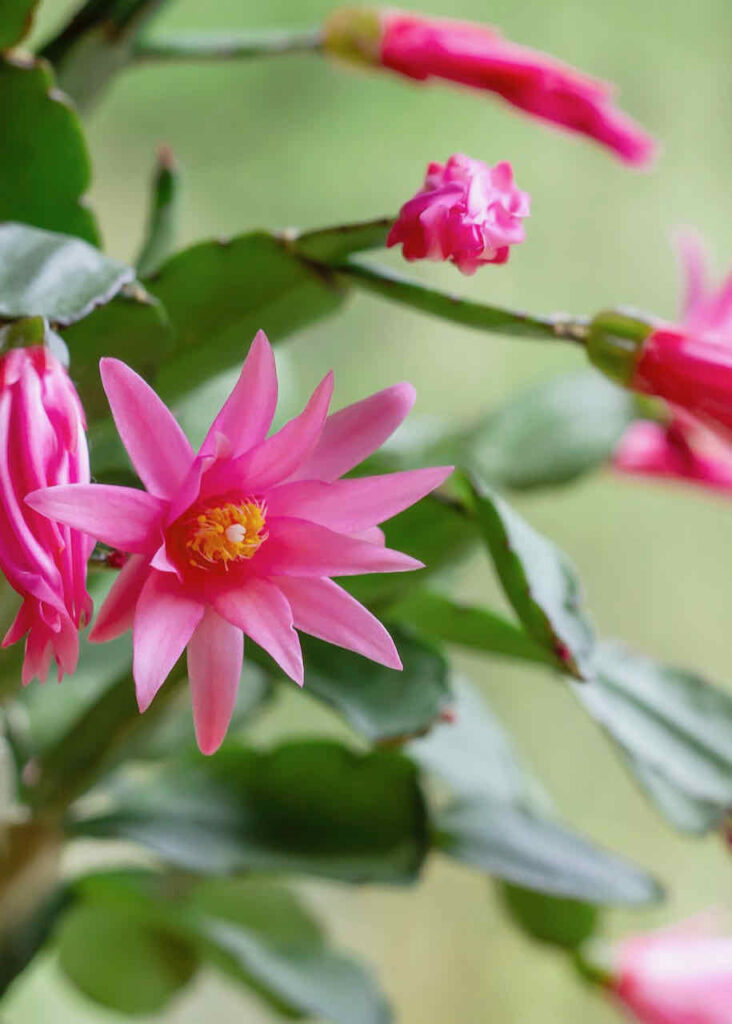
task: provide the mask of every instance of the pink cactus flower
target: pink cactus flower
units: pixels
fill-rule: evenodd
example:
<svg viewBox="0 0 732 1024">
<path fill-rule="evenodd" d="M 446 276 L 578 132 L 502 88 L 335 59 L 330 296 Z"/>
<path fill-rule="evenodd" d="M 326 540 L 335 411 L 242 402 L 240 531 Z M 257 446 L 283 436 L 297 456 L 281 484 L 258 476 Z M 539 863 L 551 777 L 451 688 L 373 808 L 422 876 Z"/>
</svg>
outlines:
<svg viewBox="0 0 732 1024">
<path fill-rule="evenodd" d="M 732 938 L 715 934 L 711 917 L 690 920 L 674 928 L 637 936 L 618 944 L 610 989 L 621 1004 L 643 1024 L 732 1024 Z"/>
<path fill-rule="evenodd" d="M 1 646 L 6 647 L 27 636 L 21 680 L 25 686 L 34 676 L 45 682 L 53 657 L 57 665 L 58 679 L 75 670 L 79 653 L 78 630 L 89 621 L 92 604 L 86 589 L 86 564 L 93 544 L 77 531 L 44 518 L 24 503 L 27 493 L 49 485 L 88 484 L 90 477 L 83 411 L 77 394 L 63 366 L 47 348 L 37 346 L 11 349 L 0 357 L 0 569 L 23 603 Z"/>
<path fill-rule="evenodd" d="M 289 676 L 302 686 L 305 672 L 296 628 L 398 670 L 402 666 L 392 640 L 380 622 L 329 577 L 378 572 L 402 572 L 422 567 L 415 559 L 387 548 L 377 524 L 408 507 L 443 482 L 452 470 L 446 467 L 345 480 L 338 479 L 377 449 L 405 418 L 415 399 L 409 384 L 399 384 L 328 416 L 334 378 L 329 374 L 316 389 L 302 414 L 268 437 L 277 399 L 277 380 L 272 349 L 261 331 L 252 345 L 235 388 L 214 421 L 197 455 L 171 413 L 144 381 L 122 362 L 103 358 L 100 370 L 117 428 L 146 491 L 126 487 L 97 485 L 60 486 L 37 491 L 27 499 L 34 509 L 131 554 L 97 617 L 90 639 L 102 643 L 133 627 L 133 672 L 141 712 L 146 709 L 185 648 L 198 744 L 204 753 L 213 753 L 222 742 L 231 716 L 242 666 L 244 633 L 264 648 Z"/>
<path fill-rule="evenodd" d="M 461 21 L 435 18 L 411 12 L 346 8 L 335 11 L 325 26 L 326 47 L 339 56 L 387 68 L 415 80 L 441 79 L 496 94 L 529 115 L 593 139 L 612 151 L 624 162 L 639 167 L 647 166 L 652 160 L 656 147 L 653 139 L 615 105 L 612 86 L 586 75 L 548 55 L 506 40 L 497 28 Z"/>
<path fill-rule="evenodd" d="M 529 215 L 529 195 L 516 187 L 510 163 L 503 162 L 492 167 L 461 154 L 455 154 L 444 164 L 429 163 L 423 187 L 402 208 L 387 238 L 387 247 L 402 244 L 404 257 L 408 260 L 428 259 L 438 261 L 451 260 L 465 274 L 473 274 L 479 266 L 491 263 L 504 264 L 509 258 L 509 247 L 524 241 L 525 235 L 522 219 Z"/>
<path fill-rule="evenodd" d="M 687 234 L 681 240 L 680 250 L 686 281 L 686 294 L 679 327 L 670 325 L 654 331 L 643 344 L 630 383 L 634 389 L 665 398 L 669 405 L 669 418 L 665 424 L 640 421 L 633 423 L 621 440 L 613 460 L 614 466 L 622 472 L 686 480 L 714 490 L 729 492 L 732 488 L 732 275 L 716 290 L 708 290 L 705 281 L 704 255 L 699 239 Z"/>
</svg>

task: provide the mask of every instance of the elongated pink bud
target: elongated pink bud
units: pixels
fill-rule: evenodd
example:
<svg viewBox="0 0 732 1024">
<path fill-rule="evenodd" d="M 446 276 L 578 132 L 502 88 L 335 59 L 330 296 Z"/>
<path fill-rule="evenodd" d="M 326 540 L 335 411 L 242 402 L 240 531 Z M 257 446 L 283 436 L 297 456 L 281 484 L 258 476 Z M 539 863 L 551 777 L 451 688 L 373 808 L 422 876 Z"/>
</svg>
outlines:
<svg viewBox="0 0 732 1024">
<path fill-rule="evenodd" d="M 367 8 L 344 8 L 334 11 L 325 25 L 325 48 L 335 55 L 356 63 L 381 66 L 418 81 L 439 79 L 494 93 L 529 115 L 596 140 L 625 162 L 639 167 L 649 165 L 656 147 L 654 140 L 614 104 L 612 87 L 582 73 L 547 54 L 507 41 L 495 27 L 393 10 L 380 11 Z"/>
<path fill-rule="evenodd" d="M 2 644 L 3 648 L 27 636 L 22 678 L 24 684 L 36 676 L 44 682 L 53 657 L 57 664 L 59 678 L 74 671 L 78 658 L 78 629 L 89 620 L 92 604 L 86 589 L 86 567 L 93 540 L 78 531 L 51 521 L 31 509 L 24 500 L 28 492 L 53 484 L 88 483 L 90 479 L 84 417 L 80 401 L 64 367 L 47 348 L 38 346 L 12 349 L 0 356 L 0 569 L 24 601 Z"/>
</svg>

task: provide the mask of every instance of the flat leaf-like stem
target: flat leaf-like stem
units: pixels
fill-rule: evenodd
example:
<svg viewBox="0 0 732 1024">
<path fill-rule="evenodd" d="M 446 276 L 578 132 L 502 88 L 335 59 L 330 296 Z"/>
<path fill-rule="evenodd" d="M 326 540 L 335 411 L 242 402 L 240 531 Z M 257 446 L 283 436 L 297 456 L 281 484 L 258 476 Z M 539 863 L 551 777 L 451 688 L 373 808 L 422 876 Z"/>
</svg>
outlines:
<svg viewBox="0 0 732 1024">
<path fill-rule="evenodd" d="M 4 267 L 0 282 L 0 318 L 43 317 L 61 326 L 66 326 L 82 319 L 97 307 L 106 304 L 127 284 L 134 279 L 134 270 L 104 255 L 96 248 L 77 238 L 38 229 L 22 224 L 6 223 L 0 225 L 0 265 Z"/>
<path fill-rule="evenodd" d="M 585 336 L 586 320 L 559 315 L 543 317 L 476 302 L 451 293 L 444 292 L 409 279 L 383 267 L 377 267 L 353 260 L 346 260 L 335 267 L 337 276 L 359 288 L 441 318 L 469 328 L 507 335 L 538 339 L 565 340 L 582 344 Z"/>
<path fill-rule="evenodd" d="M 160 34 L 142 38 L 137 42 L 132 55 L 136 62 L 165 61 L 211 61 L 234 60 L 299 53 L 319 52 L 323 44 L 323 35 L 320 27 L 309 30 L 276 30 L 212 32 L 184 32 Z"/>
</svg>

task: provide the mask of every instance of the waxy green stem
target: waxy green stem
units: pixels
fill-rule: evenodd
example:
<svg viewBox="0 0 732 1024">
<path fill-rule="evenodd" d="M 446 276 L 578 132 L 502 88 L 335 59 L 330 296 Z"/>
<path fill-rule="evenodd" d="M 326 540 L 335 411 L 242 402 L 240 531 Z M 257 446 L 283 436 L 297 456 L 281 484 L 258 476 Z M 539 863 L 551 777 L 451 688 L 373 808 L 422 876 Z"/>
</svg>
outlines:
<svg viewBox="0 0 732 1024">
<path fill-rule="evenodd" d="M 377 267 L 352 260 L 347 260 L 329 268 L 344 282 L 466 327 L 486 331 L 529 338 L 561 340 L 584 344 L 587 334 L 587 319 L 558 315 L 545 317 L 519 312 L 477 302 L 420 284 L 382 267 Z"/>
<path fill-rule="evenodd" d="M 139 40 L 134 49 L 133 58 L 136 62 L 167 61 L 214 61 L 248 59 L 257 57 L 319 52 L 323 45 L 322 29 L 318 28 L 310 30 L 283 30 L 207 33 L 172 33 Z"/>
</svg>

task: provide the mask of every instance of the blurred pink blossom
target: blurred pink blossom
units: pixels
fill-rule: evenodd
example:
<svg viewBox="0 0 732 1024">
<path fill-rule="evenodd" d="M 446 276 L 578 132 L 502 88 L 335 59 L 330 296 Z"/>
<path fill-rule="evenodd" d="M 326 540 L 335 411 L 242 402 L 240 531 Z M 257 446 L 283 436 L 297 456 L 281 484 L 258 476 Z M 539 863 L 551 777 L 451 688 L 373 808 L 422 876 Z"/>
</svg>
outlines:
<svg viewBox="0 0 732 1024">
<path fill-rule="evenodd" d="M 204 753 L 213 753 L 222 742 L 232 713 L 242 666 L 244 633 L 265 649 L 289 677 L 302 685 L 305 672 L 296 628 L 398 670 L 402 666 L 392 639 L 378 620 L 329 577 L 414 570 L 422 563 L 386 546 L 378 524 L 413 504 L 445 480 L 452 469 L 446 467 L 343 480 L 338 479 L 374 452 L 404 420 L 415 399 L 411 385 L 398 384 L 329 416 L 333 374 L 326 375 L 302 413 L 268 438 L 277 400 L 277 381 L 273 352 L 262 331 L 253 342 L 235 388 L 214 421 L 197 455 L 171 413 L 145 382 L 120 360 L 102 359 L 102 378 L 119 433 L 146 490 L 104 485 L 61 486 L 37 491 L 27 499 L 32 508 L 131 554 L 100 611 L 90 638 L 101 643 L 133 628 L 133 670 L 140 709 L 145 711 L 186 646 L 197 742 Z"/>
<path fill-rule="evenodd" d="M 48 520 L 26 505 L 24 498 L 30 492 L 49 485 L 88 484 L 90 477 L 83 410 L 74 387 L 59 360 L 45 347 L 12 348 L 0 357 L 0 570 L 24 601 L 1 646 L 6 647 L 27 636 L 22 674 L 23 685 L 36 676 L 44 682 L 54 657 L 59 679 L 75 670 L 79 653 L 78 631 L 90 618 L 92 604 L 86 589 L 87 560 L 93 544 L 77 530 Z"/>
<path fill-rule="evenodd" d="M 404 257 L 408 260 L 428 259 L 438 261 L 451 260 L 464 274 L 473 274 L 480 265 L 491 263 L 506 263 L 510 247 L 524 241 L 525 235 L 522 219 L 529 215 L 530 197 L 515 185 L 510 163 L 502 162 L 492 167 L 461 154 L 455 154 L 444 164 L 429 163 L 424 184 L 415 196 L 404 204 L 388 236 L 387 247 L 402 244 Z"/>
<path fill-rule="evenodd" d="M 679 243 L 686 282 L 686 291 L 680 324 L 658 328 L 644 342 L 631 383 L 633 388 L 665 399 L 669 404 L 669 419 L 664 423 L 641 421 L 632 424 L 621 440 L 614 456 L 614 466 L 622 472 L 686 480 L 717 490 L 732 491 L 732 275 L 715 291 L 706 286 L 703 250 L 697 236 L 685 235 Z"/>
<path fill-rule="evenodd" d="M 636 936 L 618 944 L 610 988 L 616 998 L 643 1024 L 732 1024 L 732 937 L 717 935 L 712 916 L 687 921 L 673 928 Z"/>
</svg>

